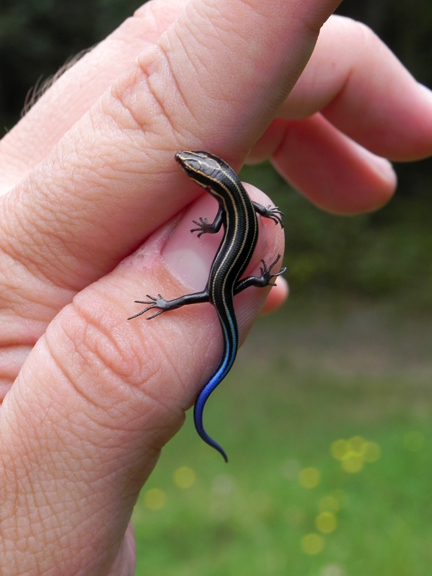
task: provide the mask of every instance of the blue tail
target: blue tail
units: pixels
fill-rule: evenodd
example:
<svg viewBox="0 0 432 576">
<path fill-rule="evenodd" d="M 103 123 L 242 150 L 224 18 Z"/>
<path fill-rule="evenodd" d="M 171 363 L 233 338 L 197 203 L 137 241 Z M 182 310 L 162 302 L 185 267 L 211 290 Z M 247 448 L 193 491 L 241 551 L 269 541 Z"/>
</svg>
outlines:
<svg viewBox="0 0 432 576">
<path fill-rule="evenodd" d="M 221 380 L 219 377 L 219 371 L 217 371 L 209 381 L 208 381 L 199 394 L 195 403 L 194 410 L 194 421 L 197 432 L 204 442 L 218 451 L 222 456 L 227 463 L 229 461 L 226 453 L 221 446 L 210 437 L 206 432 L 203 425 L 203 410 L 206 402 L 210 395 Z"/>
<path fill-rule="evenodd" d="M 226 295 L 220 298 L 221 302 L 217 305 L 218 295 L 213 293 L 213 303 L 218 314 L 222 330 L 224 347 L 222 356 L 218 366 L 212 375 L 202 388 L 196 400 L 194 408 L 194 419 L 195 427 L 201 439 L 220 453 L 226 462 L 228 462 L 228 458 L 223 448 L 208 435 L 204 428 L 203 421 L 203 413 L 205 405 L 209 397 L 215 389 L 225 377 L 232 367 L 236 357 L 238 348 L 238 329 L 234 310 L 232 297 L 227 299 Z"/>
<path fill-rule="evenodd" d="M 225 340 L 224 352 L 218 367 L 211 377 L 203 387 L 198 396 L 194 408 L 194 421 L 197 432 L 204 442 L 218 451 L 227 463 L 228 458 L 226 453 L 221 446 L 210 437 L 204 429 L 203 420 L 203 411 L 206 403 L 209 397 L 214 390 L 225 377 L 231 368 L 236 357 L 237 347 L 236 337 L 232 340 Z"/>
</svg>

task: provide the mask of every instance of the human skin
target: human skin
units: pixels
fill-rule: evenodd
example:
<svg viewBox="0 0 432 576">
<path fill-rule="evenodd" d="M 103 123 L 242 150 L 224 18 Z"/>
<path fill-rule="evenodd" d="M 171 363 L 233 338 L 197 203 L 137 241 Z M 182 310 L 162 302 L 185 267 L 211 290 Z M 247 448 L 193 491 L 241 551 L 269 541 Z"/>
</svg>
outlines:
<svg viewBox="0 0 432 576">
<path fill-rule="evenodd" d="M 388 49 L 364 26 L 343 18 L 331 18 L 324 26 L 311 57 L 321 27 L 339 3 L 333 0 L 157 0 L 148 4 L 59 79 L 0 144 L 0 222 L 1 326 L 0 381 L 2 390 L 0 483 L 1 537 L 0 556 L 3 575 L 133 575 L 136 558 L 130 517 L 140 489 L 156 464 L 161 448 L 181 428 L 185 413 L 219 360 L 223 345 L 218 320 L 211 305 L 189 306 L 149 322 L 142 318 L 127 322 L 126 318 L 138 311 L 133 301 L 160 292 L 167 298 L 203 289 L 218 238 L 197 238 L 189 233 L 192 219 L 214 213 L 215 203 L 184 175 L 173 159 L 175 151 L 186 149 L 210 150 L 238 168 L 246 158 L 256 162 L 270 156 L 278 170 L 316 204 L 335 213 L 352 214 L 378 209 L 392 196 L 397 182 L 389 160 L 412 161 L 432 154 L 432 95 L 412 78 Z M 247 273 L 257 272 L 261 258 L 270 263 L 283 248 L 283 233 L 271 222 L 261 222 L 260 240 Z M 267 291 L 250 288 L 235 299 L 242 340 L 263 305 Z M 286 283 L 280 282 L 267 298 L 267 310 L 275 309 L 286 296 Z M 269 203 L 254 187 L 247 187 L 254 200 Z"/>
</svg>

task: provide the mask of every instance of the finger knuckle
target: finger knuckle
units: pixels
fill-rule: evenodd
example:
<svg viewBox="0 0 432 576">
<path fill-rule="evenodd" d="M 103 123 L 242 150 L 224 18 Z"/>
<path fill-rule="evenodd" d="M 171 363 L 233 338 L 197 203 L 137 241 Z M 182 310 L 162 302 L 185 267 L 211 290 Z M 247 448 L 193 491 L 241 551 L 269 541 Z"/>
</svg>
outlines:
<svg viewBox="0 0 432 576">
<path fill-rule="evenodd" d="M 127 132 L 135 137 L 137 133 L 145 137 L 148 145 L 149 138 L 155 148 L 167 148 L 167 140 L 171 137 L 175 147 L 181 136 L 185 131 L 183 127 L 190 124 L 192 120 L 190 108 L 180 86 L 176 81 L 169 60 L 163 50 L 156 46 L 142 53 L 131 68 L 113 84 L 110 91 L 105 95 L 101 101 L 104 113 L 112 117 L 123 132 Z"/>
</svg>

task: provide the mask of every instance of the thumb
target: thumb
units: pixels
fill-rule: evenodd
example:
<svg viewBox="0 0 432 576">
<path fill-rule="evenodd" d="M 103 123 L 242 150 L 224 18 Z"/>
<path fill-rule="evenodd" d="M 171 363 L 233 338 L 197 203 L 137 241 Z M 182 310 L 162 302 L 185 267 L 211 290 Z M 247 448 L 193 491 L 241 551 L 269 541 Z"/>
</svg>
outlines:
<svg viewBox="0 0 432 576">
<path fill-rule="evenodd" d="M 3 489 L 0 494 L 0 508 L 3 514 L 2 528 L 12 557 L 5 557 L 5 566 L 19 566 L 20 573 L 30 573 L 35 562 L 42 574 L 54 574 L 60 564 L 67 569 L 62 574 L 105 573 L 118 554 L 139 491 L 155 464 L 161 448 L 183 424 L 185 410 L 192 405 L 200 388 L 216 367 L 222 351 L 222 336 L 216 313 L 210 304 L 189 306 L 166 313 L 148 322 L 144 317 L 128 322 L 127 317 L 135 313 L 133 300 L 163 291 L 166 299 L 203 289 L 219 239 L 206 236 L 198 239 L 189 232 L 192 220 L 205 215 L 211 221 L 217 204 L 206 194 L 174 220 L 151 236 L 142 248 L 122 262 L 113 272 L 86 288 L 55 317 L 28 357 L 16 381 L 4 400 L 1 427 Z M 234 298 L 240 333 L 242 338 L 262 306 L 267 290 L 249 288 Z M 282 249 L 283 235 L 279 227 L 266 220 L 260 230 L 259 241 L 249 272 L 258 266 L 261 258 L 271 262 Z M 268 204 L 256 190 L 250 190 L 254 200 Z M 26 556 L 16 557 L 24 538 L 26 543 Z"/>
</svg>

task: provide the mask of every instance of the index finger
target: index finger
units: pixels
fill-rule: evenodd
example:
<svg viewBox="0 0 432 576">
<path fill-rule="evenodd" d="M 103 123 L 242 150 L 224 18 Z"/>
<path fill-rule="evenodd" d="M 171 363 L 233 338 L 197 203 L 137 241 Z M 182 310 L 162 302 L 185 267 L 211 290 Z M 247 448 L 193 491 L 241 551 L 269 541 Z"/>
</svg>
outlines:
<svg viewBox="0 0 432 576">
<path fill-rule="evenodd" d="M 321 25 L 338 3 L 338 0 L 311 0 L 304 2 L 270 0 L 264 4 L 259 0 L 244 3 L 240 0 L 192 0 L 182 15 L 161 37 L 157 45 L 142 52 L 135 63 L 101 98 L 58 143 L 51 153 L 4 201 L 3 209 L 8 216 L 0 236 L 7 252 L 56 285 L 78 290 L 108 271 L 164 221 L 177 212 L 197 194 L 191 186 L 179 190 L 181 175 L 174 165 L 173 152 L 180 149 L 207 149 L 225 158 L 236 167 L 251 145 L 267 125 L 295 82 L 311 53 Z M 233 58 L 233 54 L 241 54 L 241 58 Z"/>
</svg>

